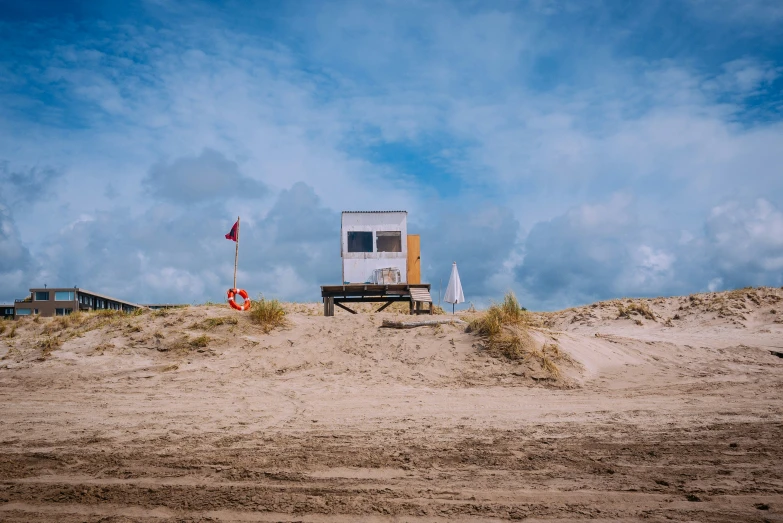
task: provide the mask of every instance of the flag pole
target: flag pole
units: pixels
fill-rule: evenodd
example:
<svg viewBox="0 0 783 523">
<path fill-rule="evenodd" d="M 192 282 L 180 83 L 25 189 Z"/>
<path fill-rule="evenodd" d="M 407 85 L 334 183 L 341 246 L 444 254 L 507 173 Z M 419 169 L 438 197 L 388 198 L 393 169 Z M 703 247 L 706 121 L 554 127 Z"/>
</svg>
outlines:
<svg viewBox="0 0 783 523">
<path fill-rule="evenodd" d="M 232 289 L 236 289 L 237 268 L 238 252 L 238 248 L 240 228 L 240 219 L 238 215 L 237 224 L 236 238 L 235 255 L 234 276 L 233 281 L 233 285 Z"/>
</svg>

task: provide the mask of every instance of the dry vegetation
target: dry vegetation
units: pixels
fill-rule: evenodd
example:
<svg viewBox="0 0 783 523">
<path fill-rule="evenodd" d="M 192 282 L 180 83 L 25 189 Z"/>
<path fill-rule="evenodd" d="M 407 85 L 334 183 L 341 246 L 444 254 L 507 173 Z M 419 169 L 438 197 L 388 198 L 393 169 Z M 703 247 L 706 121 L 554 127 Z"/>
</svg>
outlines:
<svg viewBox="0 0 783 523">
<path fill-rule="evenodd" d="M 554 312 L 534 313 L 533 317 L 538 319 L 546 327 L 569 331 L 572 325 L 590 327 L 606 324 L 607 321 L 630 320 L 639 326 L 653 326 L 652 322 L 667 328 L 687 326 L 694 321 L 713 321 L 744 328 L 759 322 L 764 323 L 771 319 L 773 323 L 783 324 L 783 317 L 781 303 L 783 299 L 783 289 L 767 287 L 752 288 L 748 287 L 729 291 L 700 293 L 682 297 L 628 298 L 610 300 Z"/>
<path fill-rule="evenodd" d="M 252 306 L 249 312 L 250 317 L 253 322 L 260 326 L 265 333 L 269 333 L 276 328 L 281 328 L 288 325 L 288 321 L 286 318 L 286 312 L 281 303 L 277 300 L 268 300 L 262 296 L 257 301 L 253 302 Z"/>
<path fill-rule="evenodd" d="M 226 343 L 226 332 L 231 333 L 243 323 L 247 325 L 253 323 L 259 325 L 265 334 L 288 324 L 280 301 L 262 299 L 254 303 L 254 307 L 247 315 L 239 314 L 213 316 L 185 308 L 174 310 L 163 309 L 155 311 L 140 308 L 131 313 L 109 310 L 86 312 L 76 312 L 70 315 L 50 318 L 38 316 L 21 318 L 17 320 L 0 320 L 0 336 L 5 340 L 9 348 L 2 360 L 20 360 L 25 353 L 34 361 L 46 361 L 66 343 L 86 336 L 95 331 L 100 340 L 87 352 L 91 356 L 99 356 L 109 352 L 125 352 L 129 350 L 150 349 L 182 356 L 196 352 L 212 354 L 212 346 Z M 201 332 L 187 333 L 188 329 Z"/>
<path fill-rule="evenodd" d="M 48 358 L 54 350 L 58 349 L 62 345 L 62 341 L 59 337 L 47 336 L 38 341 L 38 345 L 42 350 L 41 355 L 39 358 L 40 360 L 44 360 Z"/>
<path fill-rule="evenodd" d="M 505 358 L 527 364 L 533 368 L 538 367 L 551 379 L 561 378 L 561 372 L 556 362 L 565 361 L 566 357 L 553 340 L 545 341 L 542 345 L 535 340 L 530 331 L 534 328 L 532 317 L 520 304 L 513 293 L 509 291 L 501 304 L 494 304 L 484 313 L 471 321 L 466 331 L 474 333 L 484 339 L 486 352 L 491 355 Z"/>
<path fill-rule="evenodd" d="M 618 313 L 617 318 L 627 318 L 631 319 L 632 316 L 637 314 L 649 320 L 656 321 L 656 316 L 650 308 L 648 304 L 644 302 L 632 302 L 625 306 L 621 303 L 617 303 Z"/>
<path fill-rule="evenodd" d="M 193 323 L 190 327 L 192 329 L 198 329 L 210 331 L 215 329 L 220 326 L 225 325 L 234 326 L 238 324 L 238 320 L 236 317 L 224 316 L 219 317 L 205 319 L 200 322 Z"/>
</svg>

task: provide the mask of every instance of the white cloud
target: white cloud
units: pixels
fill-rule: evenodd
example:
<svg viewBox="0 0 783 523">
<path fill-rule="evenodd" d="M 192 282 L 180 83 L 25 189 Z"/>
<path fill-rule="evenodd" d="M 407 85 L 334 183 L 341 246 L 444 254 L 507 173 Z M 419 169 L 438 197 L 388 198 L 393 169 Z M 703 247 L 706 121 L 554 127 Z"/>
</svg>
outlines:
<svg viewBox="0 0 783 523">
<path fill-rule="evenodd" d="M 155 23 L 117 27 L 85 21 L 78 35 L 59 25 L 48 28 L 59 42 L 30 50 L 23 69 L 0 64 L 7 80 L 0 95 L 0 159 L 9 159 L 5 173 L 26 174 L 0 196 L 15 210 L 9 217 L 18 245 L 48 261 L 39 274 L 48 279 L 94 279 L 95 285 L 160 299 L 152 283 L 138 277 L 140 259 L 128 253 L 144 252 L 153 277 L 192 289 L 188 301 L 222 295 L 228 264 L 212 240 L 238 212 L 261 245 L 244 275 L 254 286 L 269 287 L 287 298 L 310 296 L 340 269 L 334 241 L 342 208 L 404 208 L 426 238 L 427 275 L 436 280 L 457 255 L 470 293 L 486 297 L 510 288 L 524 289 L 533 304 L 552 306 L 616 294 L 651 293 L 705 286 L 718 277 L 727 285 L 742 281 L 774 282 L 780 247 L 764 232 L 778 228 L 777 207 L 783 204 L 783 127 L 777 117 L 748 119 L 747 97 L 769 92 L 781 74 L 780 63 L 770 56 L 727 56 L 715 68 L 674 54 L 639 53 L 623 48 L 625 29 L 646 24 L 657 11 L 649 8 L 621 28 L 609 27 L 606 36 L 580 25 L 582 2 L 537 2 L 529 9 L 430 2 L 409 4 L 328 4 L 279 22 L 282 33 L 259 33 L 204 4 L 166 2 L 147 5 Z M 413 149 L 433 142 L 425 157 L 433 172 L 364 155 L 365 148 L 389 143 Z M 760 15 L 775 20 L 775 3 L 758 1 L 721 7 L 770 28 Z M 55 196 L 46 212 L 19 219 L 20 196 L 47 192 Z M 72 271 L 70 249 L 95 253 L 113 262 Z M 767 203 L 750 208 L 732 204 L 703 221 L 718 201 L 752 201 L 762 195 Z M 692 3 L 696 16 L 720 16 L 713 3 Z M 747 255 L 728 252 L 728 244 L 742 245 Z M 164 229 L 176 236 L 166 241 L 155 239 Z M 264 186 L 270 198 L 251 199 Z M 242 188 L 235 199 L 224 188 Z M 223 157 L 205 159 L 205 149 Z M 254 20 L 250 7 L 242 16 Z"/>
<path fill-rule="evenodd" d="M 710 292 L 715 292 L 723 289 L 723 282 L 722 278 L 715 278 L 711 280 L 710 280 L 707 287 Z"/>
<path fill-rule="evenodd" d="M 205 148 L 199 156 L 192 156 L 175 159 L 171 164 L 160 163 L 153 165 L 143 183 L 154 196 L 165 200 L 188 204 L 199 203 L 206 201 L 262 197 L 267 191 L 263 184 L 240 173 L 237 164 L 227 159 L 220 152 Z"/>
<path fill-rule="evenodd" d="M 715 264 L 721 272 L 725 281 L 731 285 L 746 282 L 750 284 L 759 284 L 763 282 L 778 284 L 783 280 L 783 213 L 767 200 L 759 198 L 752 207 L 743 207 L 735 201 L 713 208 L 706 225 L 706 234 Z"/>
</svg>

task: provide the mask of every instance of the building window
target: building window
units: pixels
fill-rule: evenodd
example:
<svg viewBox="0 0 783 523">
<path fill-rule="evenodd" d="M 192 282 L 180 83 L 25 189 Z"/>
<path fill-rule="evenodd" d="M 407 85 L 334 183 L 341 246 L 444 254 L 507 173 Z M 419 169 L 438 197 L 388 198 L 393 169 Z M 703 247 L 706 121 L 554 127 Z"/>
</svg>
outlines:
<svg viewBox="0 0 783 523">
<path fill-rule="evenodd" d="M 358 231 L 349 231 L 347 234 L 348 252 L 373 252 L 373 243 L 372 232 Z"/>
<path fill-rule="evenodd" d="M 36 291 L 35 294 L 35 301 L 48 301 L 49 299 L 50 293 L 47 291 Z"/>
<path fill-rule="evenodd" d="M 55 292 L 55 301 L 74 301 L 74 292 L 72 291 L 59 291 Z"/>
<path fill-rule="evenodd" d="M 400 231 L 377 231 L 377 252 L 402 252 L 401 233 Z"/>
<path fill-rule="evenodd" d="M 16 315 L 19 316 L 23 316 L 30 315 L 31 313 L 31 309 L 16 309 Z"/>
<path fill-rule="evenodd" d="M 73 312 L 71 308 L 56 308 L 55 311 L 55 315 L 58 316 L 64 316 L 69 315 Z"/>
</svg>

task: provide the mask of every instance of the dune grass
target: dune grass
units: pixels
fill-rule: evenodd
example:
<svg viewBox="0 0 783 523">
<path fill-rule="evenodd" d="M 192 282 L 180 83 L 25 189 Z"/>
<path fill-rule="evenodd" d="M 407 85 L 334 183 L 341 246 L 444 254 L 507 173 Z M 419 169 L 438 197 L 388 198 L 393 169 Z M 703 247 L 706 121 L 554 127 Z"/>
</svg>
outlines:
<svg viewBox="0 0 783 523">
<path fill-rule="evenodd" d="M 621 303 L 617 303 L 618 313 L 617 319 L 624 318 L 630 319 L 632 314 L 637 314 L 649 320 L 656 321 L 655 315 L 646 302 L 632 302 L 626 306 Z"/>
<path fill-rule="evenodd" d="M 260 326 L 263 331 L 267 334 L 276 328 L 280 328 L 285 327 L 288 323 L 285 310 L 281 303 L 277 299 L 269 300 L 260 295 L 258 300 L 253 302 L 249 312 L 251 321 Z"/>
<path fill-rule="evenodd" d="M 43 350 L 39 359 L 42 360 L 46 359 L 50 356 L 52 352 L 58 349 L 62 344 L 62 340 L 55 336 L 47 336 L 38 341 L 37 345 Z"/>
<path fill-rule="evenodd" d="M 473 332 L 482 337 L 490 338 L 501 334 L 504 327 L 524 327 L 530 325 L 530 316 L 526 309 L 520 305 L 513 292 L 510 292 L 505 295 L 503 302 L 499 304 L 494 304 L 483 314 L 469 323 L 468 332 Z"/>
<path fill-rule="evenodd" d="M 177 338 L 170 337 L 168 342 L 159 350 L 181 355 L 185 355 L 196 349 L 203 349 L 209 346 L 213 339 L 205 335 L 203 335 L 193 338 L 182 332 Z"/>
<path fill-rule="evenodd" d="M 474 333 L 484 339 L 486 351 L 492 356 L 505 358 L 514 361 L 519 361 L 537 366 L 552 379 L 557 379 L 562 376 L 556 362 L 568 359 L 554 342 L 547 342 L 540 348 L 529 332 L 532 322 L 531 316 L 525 308 L 521 306 L 513 293 L 508 292 L 501 303 L 492 305 L 485 313 L 471 321 L 466 331 Z"/>
<path fill-rule="evenodd" d="M 500 304 L 494 304 L 483 314 L 469 323 L 467 330 L 486 339 L 488 352 L 498 355 L 502 355 L 510 359 L 523 359 L 525 355 L 531 353 L 536 346 L 526 327 L 529 325 L 529 316 L 526 310 L 520 305 L 513 292 L 508 292 Z"/>
<path fill-rule="evenodd" d="M 189 328 L 193 329 L 208 330 L 213 330 L 218 327 L 224 325 L 228 325 L 232 326 L 238 324 L 238 320 L 236 317 L 226 316 L 221 317 L 207 318 L 200 322 L 196 322 L 192 324 Z"/>
<path fill-rule="evenodd" d="M 204 335 L 197 337 L 190 340 L 189 343 L 190 346 L 196 348 L 203 348 L 208 346 L 211 340 L 208 336 Z"/>
</svg>

